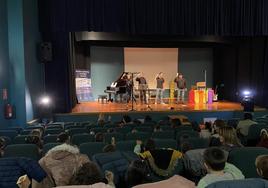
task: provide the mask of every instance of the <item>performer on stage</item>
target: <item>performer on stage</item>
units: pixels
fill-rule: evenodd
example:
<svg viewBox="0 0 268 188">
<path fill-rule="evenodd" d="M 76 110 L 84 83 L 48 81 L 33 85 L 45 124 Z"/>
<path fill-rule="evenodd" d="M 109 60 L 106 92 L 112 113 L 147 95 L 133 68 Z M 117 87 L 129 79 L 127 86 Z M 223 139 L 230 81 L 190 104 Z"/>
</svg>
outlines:
<svg viewBox="0 0 268 188">
<path fill-rule="evenodd" d="M 179 73 L 177 73 L 177 75 L 175 79 L 174 80 L 174 81 L 177 85 L 177 101 L 178 103 L 180 99 L 183 103 L 184 101 L 185 91 L 187 90 L 186 85 L 186 81 L 184 77 L 183 78 L 183 74 Z"/>
<path fill-rule="evenodd" d="M 159 103 L 158 102 L 159 100 L 162 105 L 163 103 L 163 95 L 164 89 L 163 89 L 164 87 L 163 86 L 165 81 L 163 77 L 163 73 L 161 72 L 157 74 L 156 79 L 157 84 L 156 87 L 156 95 L 155 104 Z"/>
<path fill-rule="evenodd" d="M 147 82 L 145 78 L 144 76 L 143 78 L 143 73 L 140 73 L 136 79 L 136 80 L 139 84 L 139 87 L 138 88 L 140 92 L 140 97 L 141 103 L 145 103 L 145 104 L 147 103 L 146 96 L 146 91 L 148 87 Z"/>
</svg>

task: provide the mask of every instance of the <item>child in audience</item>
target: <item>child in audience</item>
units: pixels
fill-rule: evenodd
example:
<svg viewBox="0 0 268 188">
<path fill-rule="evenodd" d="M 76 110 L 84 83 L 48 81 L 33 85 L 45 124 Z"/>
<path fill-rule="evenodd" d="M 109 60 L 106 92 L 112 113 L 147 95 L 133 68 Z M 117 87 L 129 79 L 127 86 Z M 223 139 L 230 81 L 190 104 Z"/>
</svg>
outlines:
<svg viewBox="0 0 268 188">
<path fill-rule="evenodd" d="M 259 175 L 260 176 L 265 179 L 268 180 L 268 155 L 261 155 L 257 157 L 255 163 L 257 172 Z"/>
<path fill-rule="evenodd" d="M 70 142 L 70 137 L 67 133 L 63 132 L 59 134 L 57 138 L 57 142 L 62 143 L 70 144 L 71 140 Z"/>
<path fill-rule="evenodd" d="M 249 128 L 253 125 L 258 123 L 252 120 L 252 118 L 253 118 L 251 113 L 244 113 L 244 120 L 240 120 L 238 123 L 237 128 L 236 128 L 240 135 L 241 134 L 243 136 L 247 136 L 248 134 Z"/>
<path fill-rule="evenodd" d="M 98 142 L 103 142 L 104 141 L 104 137 L 103 133 L 99 132 L 95 135 L 95 141 Z"/>
<path fill-rule="evenodd" d="M 69 185 L 92 185 L 93 188 L 102 187 L 111 188 L 109 187 L 114 187 L 114 185 L 113 180 L 114 176 L 112 172 L 108 171 L 105 172 L 105 179 L 102 178 L 101 172 L 97 165 L 95 163 L 91 162 L 86 162 L 88 163 L 83 164 L 83 166 L 78 169 L 78 170 L 73 176 L 70 180 Z M 69 186 L 67 187 L 71 187 L 73 186 Z M 109 184 L 104 184 L 107 183 Z"/>
<path fill-rule="evenodd" d="M 135 160 L 131 162 L 127 170 L 126 175 L 126 179 L 127 187 L 133 187 L 133 186 L 145 183 L 150 182 L 150 175 L 147 166 L 146 162 L 143 160 Z"/>
<path fill-rule="evenodd" d="M 136 146 L 134 148 L 134 153 L 139 154 L 143 152 L 144 152 L 144 148 L 143 144 L 141 140 L 136 140 Z"/>
<path fill-rule="evenodd" d="M 260 142 L 256 145 L 259 147 L 263 147 L 268 148 L 268 131 L 265 127 L 263 130 L 262 128 L 260 135 L 261 135 Z"/>
<path fill-rule="evenodd" d="M 218 119 L 216 120 L 215 120 L 212 126 L 212 135 L 210 139 L 210 142 L 209 146 L 220 146 L 221 144 L 219 137 L 219 129 L 226 126 L 226 124 L 223 120 L 219 119 Z"/>
<path fill-rule="evenodd" d="M 156 127 L 155 125 L 154 132 L 162 132 L 162 130 L 160 126 L 161 125 L 157 125 Z"/>
<path fill-rule="evenodd" d="M 235 129 L 233 127 L 229 127 L 223 127 L 219 129 L 220 140 L 221 144 L 221 148 L 229 152 L 231 150 L 234 148 L 238 147 L 242 147 L 242 143 L 241 145 L 239 138 L 238 139 Z"/>
<path fill-rule="evenodd" d="M 203 138 L 210 138 L 212 133 L 212 127 L 210 122 L 205 122 L 204 128 L 202 129 L 201 129 L 200 133 L 200 137 Z"/>
<path fill-rule="evenodd" d="M 6 145 L 6 142 L 4 138 L 0 137 L 0 157 L 3 157 L 4 153 L 4 149 Z"/>
<path fill-rule="evenodd" d="M 207 175 L 200 180 L 197 186 L 199 188 L 204 188 L 210 184 L 220 181 L 229 180 L 243 179 L 245 178 L 241 171 L 236 167 L 233 165 L 226 162 L 227 160 L 226 156 L 224 152 L 224 151 L 219 148 L 215 147 L 210 147 L 204 151 L 204 163 L 205 167 L 207 170 Z"/>
</svg>

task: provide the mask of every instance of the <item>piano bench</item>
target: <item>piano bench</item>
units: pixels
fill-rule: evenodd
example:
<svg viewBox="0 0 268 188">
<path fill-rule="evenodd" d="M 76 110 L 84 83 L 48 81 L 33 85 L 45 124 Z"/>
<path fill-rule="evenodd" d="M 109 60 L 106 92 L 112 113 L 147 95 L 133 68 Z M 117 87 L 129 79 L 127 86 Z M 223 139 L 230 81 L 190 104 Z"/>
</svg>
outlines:
<svg viewBox="0 0 268 188">
<path fill-rule="evenodd" d="M 101 102 L 103 105 L 104 101 L 106 104 L 108 102 L 107 99 L 108 101 L 107 96 L 108 95 L 98 95 L 98 102 L 102 101 Z"/>
</svg>

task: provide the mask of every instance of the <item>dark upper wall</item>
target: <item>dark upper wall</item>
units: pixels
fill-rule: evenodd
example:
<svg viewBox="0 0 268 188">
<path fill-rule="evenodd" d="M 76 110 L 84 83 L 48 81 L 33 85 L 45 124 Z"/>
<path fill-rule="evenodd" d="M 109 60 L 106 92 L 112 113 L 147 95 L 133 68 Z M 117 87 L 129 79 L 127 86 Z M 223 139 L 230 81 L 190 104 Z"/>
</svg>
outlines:
<svg viewBox="0 0 268 188">
<path fill-rule="evenodd" d="M 183 35 L 187 36 L 192 35 L 209 35 L 232 36 L 247 36 L 268 35 L 268 0 L 202 0 L 121 0 L 114 1 L 104 0 L 39 0 L 40 20 L 40 29 L 44 32 L 96 31 L 109 32 L 116 32 L 136 34 L 153 34 L 176 35 Z"/>
</svg>

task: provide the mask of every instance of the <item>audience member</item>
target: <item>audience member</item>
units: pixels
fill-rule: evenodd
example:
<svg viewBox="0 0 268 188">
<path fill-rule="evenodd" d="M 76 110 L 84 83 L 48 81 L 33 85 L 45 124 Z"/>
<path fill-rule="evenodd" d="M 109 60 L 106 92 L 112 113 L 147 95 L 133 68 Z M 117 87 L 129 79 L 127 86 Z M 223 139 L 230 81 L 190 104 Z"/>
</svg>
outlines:
<svg viewBox="0 0 268 188">
<path fill-rule="evenodd" d="M 139 154 L 144 152 L 144 148 L 143 143 L 141 140 L 137 140 L 136 143 L 135 147 L 134 148 L 134 153 Z"/>
<path fill-rule="evenodd" d="M 103 142 L 104 140 L 104 134 L 100 132 L 98 132 L 95 136 L 95 141 L 98 142 Z"/>
<path fill-rule="evenodd" d="M 107 144 L 109 145 L 104 146 L 103 151 L 104 153 L 115 152 L 116 150 L 116 149 L 115 145 L 111 144 Z"/>
<path fill-rule="evenodd" d="M 160 181 L 153 183 L 148 183 L 135 186 L 132 188 L 196 188 L 195 183 L 183 177 L 178 175 L 175 175 L 170 178 L 162 181 Z"/>
<path fill-rule="evenodd" d="M 107 171 L 106 170 L 105 175 L 106 179 L 104 179 L 103 180 L 102 175 L 100 170 L 96 164 L 92 162 L 88 162 L 84 164 L 83 165 L 83 166 L 78 169 L 76 173 L 72 176 L 70 180 L 69 185 L 94 185 L 91 187 L 108 187 L 114 187 L 113 179 L 113 175 L 111 172 Z M 104 185 L 107 181 L 108 185 Z"/>
<path fill-rule="evenodd" d="M 257 172 L 259 175 L 260 176 L 264 179 L 268 180 L 268 155 L 261 155 L 257 157 L 255 163 Z"/>
<path fill-rule="evenodd" d="M 210 184 L 216 182 L 220 181 L 229 180 L 244 179 L 244 175 L 242 173 L 238 168 L 233 165 L 226 162 L 227 159 L 225 154 L 224 151 L 219 148 L 215 147 L 207 148 L 204 152 L 204 164 L 207 170 L 207 175 L 200 180 L 197 186 L 199 188 L 204 188 Z"/>
<path fill-rule="evenodd" d="M 247 136 L 248 134 L 249 128 L 253 125 L 258 123 L 252 120 L 252 114 L 250 113 L 244 113 L 244 120 L 241 120 L 239 121 L 236 129 L 237 129 L 237 132 L 243 136 Z"/>
<path fill-rule="evenodd" d="M 144 123 L 152 123 L 153 122 L 151 116 L 147 115 L 146 115 L 144 119 Z"/>
<path fill-rule="evenodd" d="M 39 137 L 37 136 L 29 135 L 28 137 L 27 135 L 25 142 L 28 144 L 33 144 L 37 146 L 39 150 L 40 154 L 41 152 L 43 147 L 43 143 Z"/>
<path fill-rule="evenodd" d="M 180 119 L 171 119 L 171 127 L 173 128 L 177 128 L 177 127 L 181 126 L 181 122 Z"/>
<path fill-rule="evenodd" d="M 2 137 L 0 137 L 0 157 L 3 157 L 4 153 L 4 149 L 6 145 L 6 142 L 4 138 Z"/>
<path fill-rule="evenodd" d="M 47 174 L 47 178 L 44 179 L 41 183 L 33 182 L 33 188 L 49 188 L 57 186 L 69 185 L 68 184 L 71 178 L 74 174 L 79 168 L 81 166 L 85 163 L 89 162 L 89 160 L 87 156 L 80 153 L 78 148 L 65 143 L 50 149 L 44 157 L 40 159 L 39 163 L 44 170 L 45 170 Z"/>
<path fill-rule="evenodd" d="M 105 116 L 103 113 L 100 113 L 97 121 L 98 125 L 102 126 L 106 123 Z"/>
<path fill-rule="evenodd" d="M 211 123 L 207 122 L 206 122 L 204 127 L 205 128 L 201 129 L 200 133 L 200 137 L 203 138 L 210 138 L 212 134 L 212 128 Z"/>
<path fill-rule="evenodd" d="M 229 152 L 231 150 L 234 148 L 239 147 L 243 146 L 242 145 L 240 142 L 239 138 L 237 136 L 235 129 L 232 127 L 223 127 L 219 129 L 219 132 L 221 144 L 221 148 Z"/>
<path fill-rule="evenodd" d="M 265 128 L 261 130 L 260 137 L 260 142 L 256 145 L 259 147 L 263 147 L 268 148 L 268 132 L 267 128 Z"/>
<path fill-rule="evenodd" d="M 221 144 L 219 137 L 219 133 L 218 132 L 221 127 L 225 127 L 226 125 L 226 123 L 222 120 L 220 119 L 218 119 L 214 121 L 212 128 L 212 137 L 211 135 L 209 146 L 220 146 Z"/>
<path fill-rule="evenodd" d="M 150 182 L 150 175 L 146 162 L 143 160 L 135 160 L 131 162 L 127 170 L 126 175 L 126 179 L 127 187 L 133 187 L 133 186 L 145 183 Z"/>
<path fill-rule="evenodd" d="M 160 126 L 161 125 L 157 125 L 156 127 L 155 125 L 154 132 L 162 132 L 162 130 Z"/>
<path fill-rule="evenodd" d="M 67 133 L 63 132 L 59 134 L 57 138 L 57 142 L 62 143 L 70 144 L 70 137 Z"/>
</svg>

